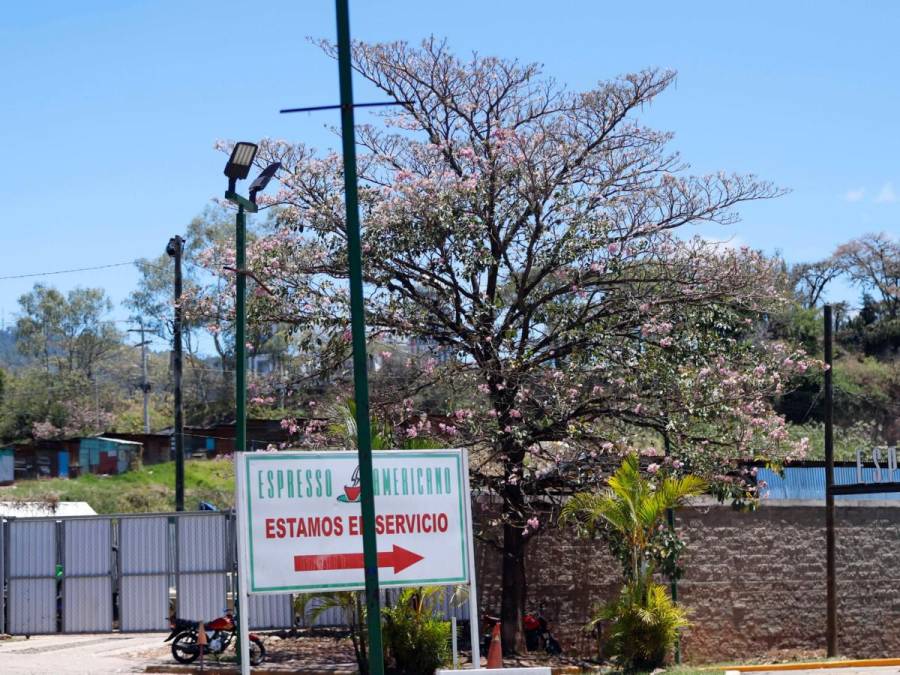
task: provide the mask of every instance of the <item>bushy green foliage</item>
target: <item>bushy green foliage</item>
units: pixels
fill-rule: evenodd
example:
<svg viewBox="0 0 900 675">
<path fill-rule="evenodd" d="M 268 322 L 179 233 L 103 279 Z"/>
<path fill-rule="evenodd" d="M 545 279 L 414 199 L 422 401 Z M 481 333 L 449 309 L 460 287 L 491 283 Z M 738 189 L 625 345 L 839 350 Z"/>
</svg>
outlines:
<svg viewBox="0 0 900 675">
<path fill-rule="evenodd" d="M 868 451 L 875 446 L 882 444 L 878 428 L 871 422 L 860 421 L 849 426 L 834 426 L 834 456 L 837 461 L 855 461 L 857 449 L 863 449 L 865 457 L 869 457 Z M 802 425 L 791 425 L 788 429 L 793 437 L 798 438 L 805 437 L 809 439 L 809 448 L 806 456 L 807 460 L 824 460 L 824 424 L 820 422 L 813 422 Z"/>
<path fill-rule="evenodd" d="M 389 672 L 399 675 L 429 675 L 450 661 L 450 650 L 451 628 L 450 622 L 442 620 L 428 602 L 429 598 L 442 591 L 438 586 L 427 588 L 407 588 L 401 593 L 395 606 L 383 609 L 385 648 L 392 662 Z"/>
<path fill-rule="evenodd" d="M 663 665 L 680 629 L 689 625 L 684 611 L 673 602 L 663 586 L 655 583 L 629 582 L 622 588 L 619 597 L 600 608 L 592 623 L 603 626 L 604 656 L 613 660 L 626 672 L 651 671 Z"/>
</svg>

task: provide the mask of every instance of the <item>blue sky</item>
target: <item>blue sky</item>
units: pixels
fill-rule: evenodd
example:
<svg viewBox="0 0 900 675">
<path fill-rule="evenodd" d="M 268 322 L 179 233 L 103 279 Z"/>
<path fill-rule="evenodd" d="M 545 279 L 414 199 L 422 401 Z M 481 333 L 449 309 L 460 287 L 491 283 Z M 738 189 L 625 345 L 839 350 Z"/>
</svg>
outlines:
<svg viewBox="0 0 900 675">
<path fill-rule="evenodd" d="M 337 147 L 337 139 L 327 127 L 338 122 L 335 114 L 278 115 L 279 108 L 337 101 L 337 66 L 306 41 L 306 36 L 334 37 L 333 3 L 326 0 L 212 1 L 50 0 L 39 3 L 9 3 L 0 26 L 0 68 L 5 86 L 0 101 L 0 202 L 4 206 L 0 238 L 0 277 L 122 262 L 163 252 L 166 242 L 224 190 L 223 156 L 212 149 L 216 139 L 284 138 Z M 676 133 L 673 145 L 698 173 L 721 170 L 755 173 L 793 191 L 787 197 L 742 208 L 743 222 L 726 229 L 704 228 L 702 234 L 781 253 L 791 262 L 827 256 L 837 244 L 869 231 L 900 232 L 900 136 L 897 132 L 900 67 L 895 30 L 900 23 L 900 2 L 646 2 L 638 3 L 456 0 L 452 2 L 351 0 L 352 35 L 363 40 L 418 40 L 430 34 L 445 36 L 459 53 L 478 52 L 544 63 L 545 71 L 578 90 L 601 80 L 651 65 L 678 69 L 678 83 L 645 112 L 645 122 Z M 125 297 L 138 276 L 130 266 L 45 278 L 64 291 L 77 285 L 105 287 L 116 302 Z M 38 279 L 0 280 L 0 309 L 7 324 L 14 320 L 18 298 Z M 356 100 L 371 100 L 374 94 L 358 82 Z M 856 300 L 857 292 L 838 288 L 832 297 Z"/>
</svg>

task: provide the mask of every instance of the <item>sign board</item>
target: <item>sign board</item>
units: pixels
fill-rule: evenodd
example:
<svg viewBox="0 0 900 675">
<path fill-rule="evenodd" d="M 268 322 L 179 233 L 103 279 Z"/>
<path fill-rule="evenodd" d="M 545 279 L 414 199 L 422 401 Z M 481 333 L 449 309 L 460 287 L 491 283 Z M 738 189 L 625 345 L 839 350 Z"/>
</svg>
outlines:
<svg viewBox="0 0 900 675">
<path fill-rule="evenodd" d="M 244 452 L 236 462 L 239 518 L 246 524 L 241 530 L 245 568 L 242 577 L 247 580 L 249 593 L 313 592 L 365 589 L 358 461 L 356 452 L 308 452 Z M 373 462 L 379 586 L 457 585 L 471 582 L 471 523 L 467 459 L 463 450 L 411 451 L 374 451 Z"/>
</svg>

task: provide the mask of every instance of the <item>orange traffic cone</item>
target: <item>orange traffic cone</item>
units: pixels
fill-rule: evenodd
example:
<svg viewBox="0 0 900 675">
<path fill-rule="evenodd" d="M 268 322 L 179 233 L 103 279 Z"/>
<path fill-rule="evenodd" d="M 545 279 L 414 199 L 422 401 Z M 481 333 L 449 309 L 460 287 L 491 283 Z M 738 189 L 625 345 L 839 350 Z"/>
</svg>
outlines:
<svg viewBox="0 0 900 675">
<path fill-rule="evenodd" d="M 499 669 L 503 668 L 502 657 L 502 650 L 500 632 L 500 623 L 498 622 L 493 626 L 492 636 L 487 658 L 487 669 Z"/>
</svg>

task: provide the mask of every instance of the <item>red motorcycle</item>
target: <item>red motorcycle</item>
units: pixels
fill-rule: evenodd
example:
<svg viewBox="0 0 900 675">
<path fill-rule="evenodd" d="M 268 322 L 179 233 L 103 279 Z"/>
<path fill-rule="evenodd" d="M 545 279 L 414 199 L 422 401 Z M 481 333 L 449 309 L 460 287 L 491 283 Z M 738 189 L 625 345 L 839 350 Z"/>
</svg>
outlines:
<svg viewBox="0 0 900 675">
<path fill-rule="evenodd" d="M 171 649 L 173 657 L 180 663 L 190 664 L 200 656 L 201 647 L 198 643 L 199 622 L 176 618 L 170 622 L 171 633 L 164 642 L 172 641 Z M 203 648 L 203 652 L 217 657 L 234 643 L 236 651 L 238 649 L 237 634 L 237 625 L 232 614 L 227 611 L 225 615 L 209 622 L 204 622 L 204 631 L 207 637 L 207 643 Z M 257 666 L 263 661 L 266 652 L 263 643 L 257 635 L 249 633 L 249 652 L 251 665 Z"/>
</svg>

